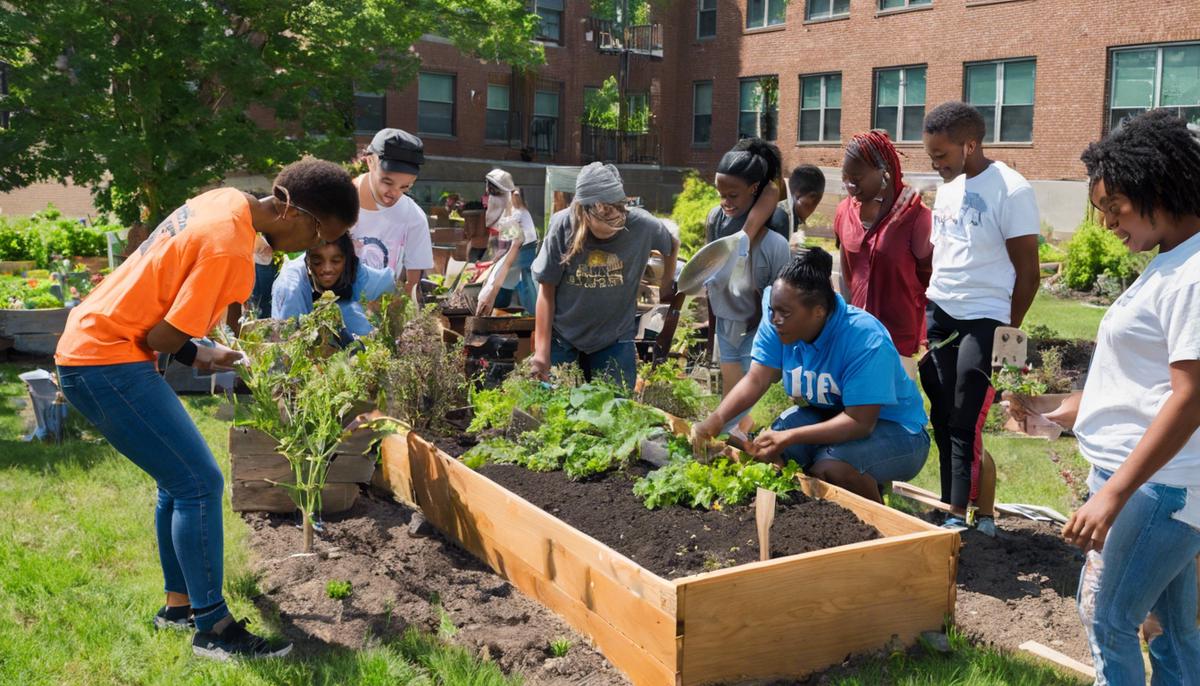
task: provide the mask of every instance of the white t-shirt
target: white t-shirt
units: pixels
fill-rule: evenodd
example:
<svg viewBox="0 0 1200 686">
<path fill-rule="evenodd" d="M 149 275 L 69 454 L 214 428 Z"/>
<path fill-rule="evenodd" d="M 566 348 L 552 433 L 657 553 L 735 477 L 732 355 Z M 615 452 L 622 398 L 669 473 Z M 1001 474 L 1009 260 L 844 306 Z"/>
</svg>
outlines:
<svg viewBox="0 0 1200 686">
<path fill-rule="evenodd" d="M 1170 251 L 1156 256 L 1139 278 L 1113 303 L 1102 320 L 1074 430 L 1083 456 L 1096 466 L 1114 472 L 1127 458 L 1171 394 L 1169 365 L 1180 360 L 1200 360 L 1200 233 Z M 1196 432 L 1173 459 L 1149 479 L 1153 482 L 1178 487 L 1200 487 L 1200 432 Z"/>
<path fill-rule="evenodd" d="M 933 270 L 926 297 L 956 319 L 965 320 L 987 318 L 1009 324 L 1011 316 L 1011 301 L 1016 273 L 1007 252 L 1006 240 L 1040 232 L 1040 218 L 1033 189 L 1023 176 L 998 160 L 970 180 L 963 174 L 938 188 L 933 213 Z"/>
<path fill-rule="evenodd" d="M 427 270 L 433 268 L 432 245 L 428 219 L 417 203 L 407 196 L 402 196 L 393 206 L 376 210 L 360 209 L 358 221 L 350 232 L 354 242 L 356 252 L 363 264 L 377 269 L 388 268 L 398 275 L 402 275 L 405 270 Z M 403 261 L 403 271 L 399 266 Z"/>
</svg>

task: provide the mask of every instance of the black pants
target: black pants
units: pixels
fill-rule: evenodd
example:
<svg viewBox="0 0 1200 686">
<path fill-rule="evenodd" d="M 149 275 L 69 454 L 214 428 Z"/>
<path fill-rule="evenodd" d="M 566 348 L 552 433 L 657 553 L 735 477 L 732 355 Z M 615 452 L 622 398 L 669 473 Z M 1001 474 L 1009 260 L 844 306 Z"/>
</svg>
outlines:
<svg viewBox="0 0 1200 686">
<path fill-rule="evenodd" d="M 959 508 L 978 498 L 979 473 L 982 456 L 982 429 L 995 393 L 991 385 L 991 362 L 994 332 L 1003 323 L 992 319 L 957 320 L 931 302 L 926 313 L 929 344 L 931 348 L 957 331 L 958 337 L 948 344 L 932 352 L 920 369 L 921 383 L 931 405 L 930 417 L 939 454 L 941 482 L 941 500 Z"/>
</svg>

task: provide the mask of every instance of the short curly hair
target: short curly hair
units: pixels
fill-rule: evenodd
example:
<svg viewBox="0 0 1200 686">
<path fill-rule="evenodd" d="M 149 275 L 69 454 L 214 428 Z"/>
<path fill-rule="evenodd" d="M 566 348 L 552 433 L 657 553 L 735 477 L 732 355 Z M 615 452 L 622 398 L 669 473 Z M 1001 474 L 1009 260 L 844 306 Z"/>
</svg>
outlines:
<svg viewBox="0 0 1200 686">
<path fill-rule="evenodd" d="M 944 133 L 957 143 L 962 143 L 968 140 L 982 141 L 986 133 L 986 124 L 981 114 L 975 107 L 960 101 L 950 101 L 941 104 L 928 113 L 924 120 L 924 132 L 930 134 Z"/>
<path fill-rule="evenodd" d="M 307 157 L 283 167 L 274 182 L 273 194 L 279 201 L 287 201 L 315 214 L 320 218 L 334 218 L 349 227 L 357 222 L 359 207 L 358 193 L 349 174 L 339 165 L 312 157 Z"/>
<path fill-rule="evenodd" d="M 1200 215 L 1200 132 L 1190 127 L 1187 122 L 1166 109 L 1155 109 L 1126 120 L 1101 140 L 1090 144 L 1081 155 L 1089 178 L 1089 189 L 1102 179 L 1108 193 L 1118 192 L 1129 198 L 1143 216 L 1149 216 L 1156 207 L 1176 217 Z"/>
</svg>

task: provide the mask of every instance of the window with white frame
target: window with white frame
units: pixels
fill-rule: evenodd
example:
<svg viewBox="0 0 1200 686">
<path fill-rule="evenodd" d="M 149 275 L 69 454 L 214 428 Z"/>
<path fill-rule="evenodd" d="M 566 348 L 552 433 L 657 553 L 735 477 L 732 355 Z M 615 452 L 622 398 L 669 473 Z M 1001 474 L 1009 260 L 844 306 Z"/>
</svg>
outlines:
<svg viewBox="0 0 1200 686">
<path fill-rule="evenodd" d="M 879 0 L 878 6 L 880 11 L 895 10 L 916 7 L 928 6 L 932 4 L 932 0 Z"/>
<path fill-rule="evenodd" d="M 740 82 L 738 138 L 757 137 L 771 141 L 776 140 L 778 105 L 778 79 L 775 75 L 742 79 Z"/>
<path fill-rule="evenodd" d="M 800 76 L 800 98 L 798 142 L 840 142 L 841 96 L 841 74 Z"/>
<path fill-rule="evenodd" d="M 965 65 L 964 86 L 965 101 L 979 110 L 986 124 L 985 142 L 1032 142 L 1036 65 L 1034 59 L 1018 59 L 969 64 Z"/>
<path fill-rule="evenodd" d="M 531 145 L 535 152 L 549 154 L 557 152 L 558 136 L 559 106 L 559 91 L 536 90 L 534 94 L 534 101 L 533 116 L 530 121 L 530 133 Z"/>
<path fill-rule="evenodd" d="M 697 39 L 705 39 L 715 37 L 717 32 L 717 0 L 697 0 Z"/>
<path fill-rule="evenodd" d="M 693 83 L 693 127 L 692 144 L 697 145 L 707 145 L 711 143 L 712 109 L 713 83 L 709 81 Z"/>
<path fill-rule="evenodd" d="M 1124 119 L 1154 108 L 1168 108 L 1189 122 L 1200 125 L 1200 43 L 1181 43 L 1111 50 L 1110 66 L 1109 129 L 1113 129 Z"/>
<path fill-rule="evenodd" d="M 509 123 L 510 119 L 510 90 L 508 85 L 500 84 L 488 84 L 487 91 L 485 132 L 485 140 L 509 142 L 510 137 Z"/>
<path fill-rule="evenodd" d="M 562 27 L 564 8 L 564 0 L 534 0 L 534 12 L 539 18 L 538 39 L 561 44 L 562 40 Z"/>
<path fill-rule="evenodd" d="M 380 93 L 371 93 L 355 92 L 354 99 L 355 132 L 359 134 L 372 134 L 385 127 L 385 95 Z"/>
<path fill-rule="evenodd" d="M 925 65 L 899 68 L 878 69 L 875 73 L 875 100 L 873 127 L 886 130 L 893 141 L 915 142 L 921 140 L 925 112 L 926 70 Z"/>
<path fill-rule="evenodd" d="M 785 23 L 785 17 L 787 0 L 747 0 L 746 24 L 747 28 L 762 28 Z"/>
<path fill-rule="evenodd" d="M 420 72 L 418 83 L 418 129 L 420 133 L 451 136 L 455 133 L 454 121 L 455 89 L 455 79 L 454 75 Z"/>
<path fill-rule="evenodd" d="M 805 10 L 805 20 L 816 20 L 849 16 L 849 10 L 850 0 L 807 0 Z"/>
</svg>

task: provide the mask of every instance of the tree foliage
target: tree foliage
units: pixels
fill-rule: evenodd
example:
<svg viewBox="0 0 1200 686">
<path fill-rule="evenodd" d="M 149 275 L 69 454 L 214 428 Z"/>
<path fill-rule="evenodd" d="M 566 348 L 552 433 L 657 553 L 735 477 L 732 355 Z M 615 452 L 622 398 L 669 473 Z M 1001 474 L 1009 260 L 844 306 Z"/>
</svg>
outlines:
<svg viewBox="0 0 1200 686">
<path fill-rule="evenodd" d="M 345 160 L 353 154 L 354 91 L 379 92 L 402 85 L 414 77 L 420 58 L 411 46 L 424 34 L 435 33 L 452 41 L 460 51 L 524 67 L 543 60 L 542 47 L 532 41 L 537 21 L 521 0 L 318 0 L 296 3 L 249 0 L 10 0 L 0 4 L 0 61 L 9 65 L 9 94 L 0 100 L 0 109 L 13 112 L 9 129 L 0 129 L 1 191 L 43 180 L 70 178 L 93 187 L 97 207 L 130 222 L 155 222 L 203 186 L 237 170 L 268 173 L 304 154 Z M 259 121 L 275 122 L 266 130 Z"/>
</svg>

